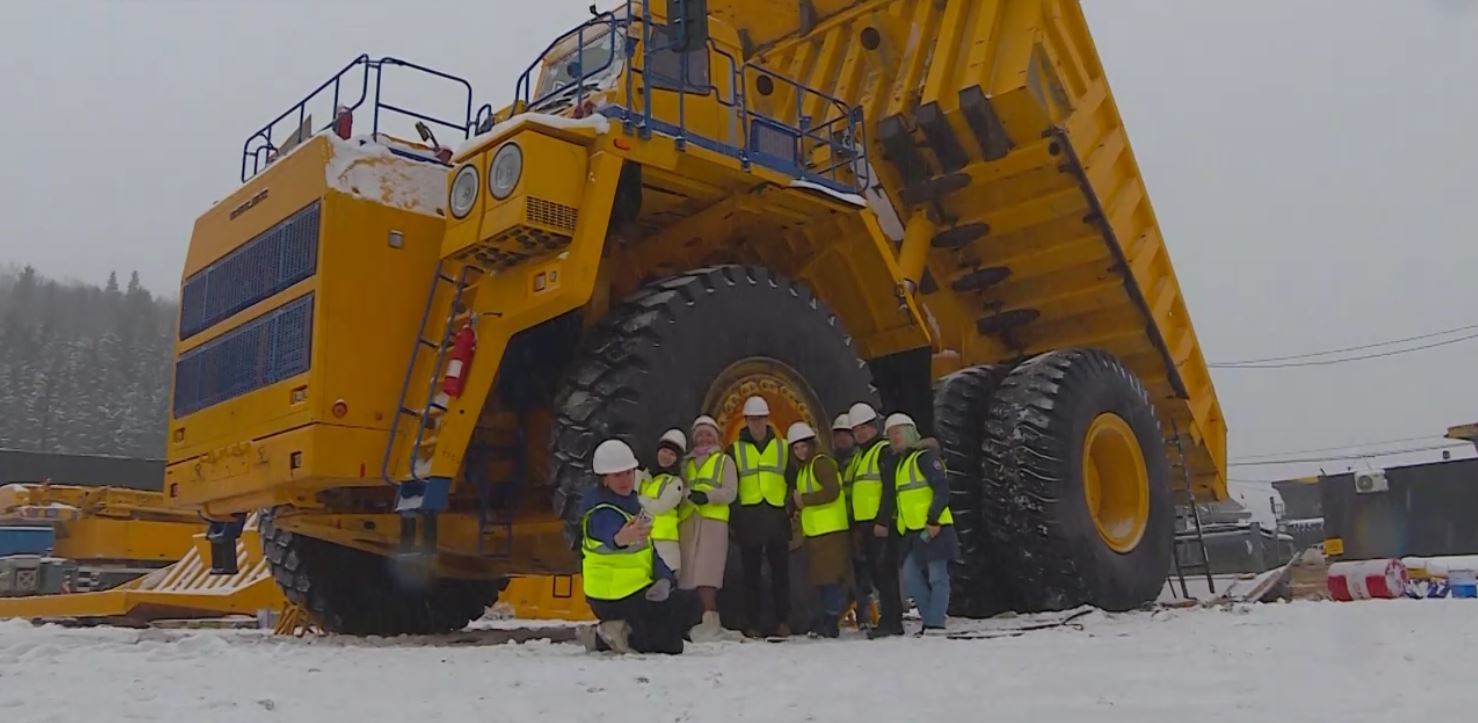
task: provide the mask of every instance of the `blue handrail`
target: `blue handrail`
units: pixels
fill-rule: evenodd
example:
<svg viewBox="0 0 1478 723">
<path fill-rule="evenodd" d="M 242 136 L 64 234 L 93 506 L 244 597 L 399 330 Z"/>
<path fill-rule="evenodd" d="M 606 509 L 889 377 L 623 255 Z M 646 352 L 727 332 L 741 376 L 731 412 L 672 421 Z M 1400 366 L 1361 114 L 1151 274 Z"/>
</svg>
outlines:
<svg viewBox="0 0 1478 723">
<path fill-rule="evenodd" d="M 393 57 L 374 58 L 362 53 L 326 81 L 312 90 L 300 101 L 247 137 L 242 150 L 241 181 L 245 182 L 258 173 L 274 158 L 280 145 L 273 138 L 280 130 L 287 138 L 300 130 L 307 120 L 309 106 L 316 101 L 331 100 L 331 113 L 343 106 L 351 112 L 371 103 L 371 137 L 380 138 L 381 111 L 414 119 L 460 132 L 464 141 L 473 131 L 473 89 L 467 79 Z M 460 120 L 440 118 L 387 102 L 382 99 L 385 69 L 398 67 L 450 82 L 461 89 L 465 98 L 465 112 Z M 352 93 L 357 84 L 359 95 L 351 102 L 346 102 L 345 89 Z M 328 122 L 310 131 L 315 133 L 334 126 L 331 117 Z M 292 117 L 297 123 L 286 129 L 280 127 Z"/>
<path fill-rule="evenodd" d="M 719 100 L 720 104 L 734 108 L 740 117 L 743 142 L 735 154 L 745 168 L 753 163 L 790 173 L 800 180 L 815 182 L 839 191 L 864 192 L 871 181 L 866 158 L 865 124 L 861 108 L 783 75 L 749 62 L 742 63 L 710 39 L 708 46 L 714 53 L 730 61 L 732 103 Z M 690 141 L 704 147 L 716 145 L 726 152 L 735 149 L 690 135 L 686 125 L 688 59 L 686 53 L 679 53 L 678 112 L 677 124 L 661 122 L 653 117 L 651 76 L 647 71 L 653 54 L 673 49 L 669 46 L 654 47 L 650 3 L 643 3 L 640 20 L 632 18 L 632 1 L 626 3 L 626 23 L 640 22 L 642 27 L 643 64 L 627 72 L 626 105 L 616 111 L 627 129 L 646 138 L 654 129 L 672 134 L 680 150 Z M 747 90 L 752 73 L 791 88 L 796 98 L 795 125 L 755 112 L 750 106 Z M 791 152 L 785 157 L 767 153 L 759 146 L 758 130 L 767 130 L 791 138 Z M 827 115 L 818 123 L 803 114 L 807 99 L 819 100 L 821 106 L 834 109 L 835 115 Z M 808 151 L 822 147 L 830 149 L 832 163 L 820 168 L 809 168 Z M 633 79 L 639 73 L 642 77 L 640 109 L 633 107 Z"/>
</svg>

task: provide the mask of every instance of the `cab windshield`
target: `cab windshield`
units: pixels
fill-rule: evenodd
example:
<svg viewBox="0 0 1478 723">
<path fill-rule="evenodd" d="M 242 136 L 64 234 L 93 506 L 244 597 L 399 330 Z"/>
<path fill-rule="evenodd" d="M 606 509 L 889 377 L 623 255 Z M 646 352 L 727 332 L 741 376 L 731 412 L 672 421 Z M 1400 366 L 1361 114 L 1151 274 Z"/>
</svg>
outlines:
<svg viewBox="0 0 1478 723">
<path fill-rule="evenodd" d="M 573 35 L 550 51 L 543 60 L 543 65 L 533 104 L 536 108 L 546 101 L 570 94 L 583 85 L 586 92 L 605 90 L 621 72 L 624 62 L 625 35 L 619 31 L 613 32 L 607 27 L 586 27 L 582 36 Z M 576 44 L 583 39 L 584 45 Z"/>
</svg>

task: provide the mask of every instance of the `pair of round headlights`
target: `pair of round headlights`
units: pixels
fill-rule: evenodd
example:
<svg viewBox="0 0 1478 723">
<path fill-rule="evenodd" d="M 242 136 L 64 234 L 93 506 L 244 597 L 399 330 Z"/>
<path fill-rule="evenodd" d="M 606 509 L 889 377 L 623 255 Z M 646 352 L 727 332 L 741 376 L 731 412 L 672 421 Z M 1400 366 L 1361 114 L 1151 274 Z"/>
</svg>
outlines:
<svg viewBox="0 0 1478 723">
<path fill-rule="evenodd" d="M 520 181 L 523 168 L 523 153 L 518 145 L 510 142 L 502 146 L 495 155 L 491 164 L 489 191 L 495 200 L 504 200 L 510 196 Z M 466 217 L 475 204 L 480 188 L 480 178 L 476 165 L 464 165 L 456 174 L 450 189 L 449 205 L 452 215 L 458 219 Z"/>
</svg>

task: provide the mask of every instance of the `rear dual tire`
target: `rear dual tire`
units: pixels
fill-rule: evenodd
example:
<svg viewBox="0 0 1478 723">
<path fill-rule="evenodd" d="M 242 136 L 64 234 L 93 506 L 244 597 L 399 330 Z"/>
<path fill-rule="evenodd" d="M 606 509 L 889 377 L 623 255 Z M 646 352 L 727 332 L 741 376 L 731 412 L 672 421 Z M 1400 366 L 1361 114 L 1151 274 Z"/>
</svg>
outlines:
<svg viewBox="0 0 1478 723">
<path fill-rule="evenodd" d="M 999 383 L 985 417 L 980 467 L 984 498 L 994 510 L 989 521 L 992 540 L 1014 585 L 1015 606 L 1022 611 L 1063 610 L 1086 604 L 1112 611 L 1132 610 L 1157 599 L 1172 565 L 1174 512 L 1169 490 L 1169 468 L 1160 426 L 1143 384 L 1119 361 L 1102 350 L 1070 350 L 1045 354 L 1021 364 Z"/>
<path fill-rule="evenodd" d="M 1164 445 L 1156 416 L 1143 385 L 1118 359 L 1098 350 L 1068 350 L 1043 354 L 1016 367 L 988 366 L 966 369 L 939 380 L 935 388 L 935 414 L 938 436 L 951 484 L 950 502 L 961 544 L 961 559 L 952 565 L 952 615 L 986 617 L 1008 610 L 1030 612 L 1067 609 L 1086 604 L 1117 612 L 1139 607 L 1157 598 L 1171 565 L 1173 518 Z"/>
</svg>

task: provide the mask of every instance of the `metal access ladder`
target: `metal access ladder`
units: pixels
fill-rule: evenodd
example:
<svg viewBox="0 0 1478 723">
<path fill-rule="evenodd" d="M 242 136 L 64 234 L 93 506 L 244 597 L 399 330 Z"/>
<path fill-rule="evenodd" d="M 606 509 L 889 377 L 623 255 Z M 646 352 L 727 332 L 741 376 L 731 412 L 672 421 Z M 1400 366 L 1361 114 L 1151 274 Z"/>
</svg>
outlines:
<svg viewBox="0 0 1478 723">
<path fill-rule="evenodd" d="M 1202 521 L 1184 449 L 1183 438 L 1178 429 L 1172 425 L 1172 437 L 1165 441 L 1172 472 L 1171 490 L 1176 514 L 1173 550 L 1174 573 L 1179 585 L 1181 598 L 1192 599 L 1187 586 L 1187 575 L 1203 574 L 1211 595 L 1216 593 L 1215 585 L 1205 539 Z M 1182 563 L 1183 551 L 1187 548 L 1190 552 L 1190 562 Z"/>
<path fill-rule="evenodd" d="M 474 264 L 460 264 L 458 270 L 448 273 L 446 260 L 437 267 L 410 357 L 381 467 L 382 480 L 398 488 L 396 511 L 401 515 L 401 551 L 434 554 L 437 534 L 437 512 L 447 507 L 451 479 L 431 477 L 431 468 L 450 399 L 439 389 L 453 337 L 464 323 L 476 326 L 476 316 L 463 301 L 487 272 Z M 450 287 L 445 316 L 435 314 L 438 299 Z M 397 448 L 404 449 L 405 474 L 396 468 Z M 424 388 L 415 383 L 418 369 L 426 381 Z M 410 443 L 405 445 L 401 442 L 403 430 Z M 441 323 L 439 334 L 432 324 Z M 412 434 L 407 423 L 415 425 Z M 411 396 L 424 390 L 419 397 Z"/>
</svg>

